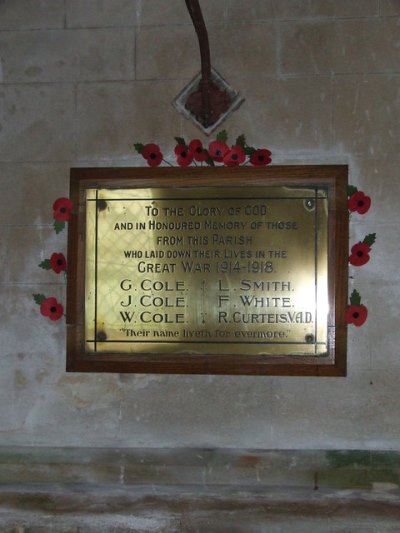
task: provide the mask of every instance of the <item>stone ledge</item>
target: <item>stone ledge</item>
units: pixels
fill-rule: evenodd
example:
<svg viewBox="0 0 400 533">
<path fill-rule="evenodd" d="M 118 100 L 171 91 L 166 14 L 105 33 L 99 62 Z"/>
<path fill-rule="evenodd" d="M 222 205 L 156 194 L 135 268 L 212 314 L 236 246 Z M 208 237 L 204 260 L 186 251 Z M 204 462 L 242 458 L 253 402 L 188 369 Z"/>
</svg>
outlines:
<svg viewBox="0 0 400 533">
<path fill-rule="evenodd" d="M 400 483 L 400 453 L 387 451 L 325 450 L 271 450 L 182 448 L 176 449 L 116 449 L 94 448 L 0 447 L 0 484 L 14 485 L 45 484 L 103 485 L 192 486 L 225 486 L 254 488 L 261 487 L 292 487 L 314 489 L 398 490 Z"/>
<path fill-rule="evenodd" d="M 344 491 L 265 487 L 251 490 L 241 486 L 200 487 L 196 485 L 156 486 L 99 486 L 79 484 L 75 485 L 32 485 L 28 486 L 0 486 L 0 531 L 12 533 L 43 533 L 47 532 L 72 533 L 110 532 L 117 533 L 138 532 L 220 532 L 241 533 L 248 530 L 254 533 L 269 531 L 274 533 L 331 532 L 345 531 L 369 533 L 376 533 L 375 525 L 379 525 L 379 531 L 396 532 L 400 518 L 399 491 L 391 494 L 375 494 L 371 491 Z"/>
<path fill-rule="evenodd" d="M 160 532 L 220 532 L 241 533 L 245 531 L 281 533 L 330 532 L 346 531 L 372 533 L 378 531 L 395 532 L 400 519 L 400 492 L 399 488 L 400 454 L 396 452 L 299 450 L 187 449 L 132 449 L 0 447 L 0 531 L 12 533 L 51 533 Z"/>
</svg>

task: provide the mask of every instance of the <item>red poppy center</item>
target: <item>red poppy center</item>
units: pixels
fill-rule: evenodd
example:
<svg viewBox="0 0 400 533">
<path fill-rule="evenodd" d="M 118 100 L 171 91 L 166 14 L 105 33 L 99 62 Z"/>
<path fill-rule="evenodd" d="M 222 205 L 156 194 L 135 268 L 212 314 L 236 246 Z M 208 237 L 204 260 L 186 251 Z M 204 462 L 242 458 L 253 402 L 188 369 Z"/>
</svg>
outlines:
<svg viewBox="0 0 400 533">
<path fill-rule="evenodd" d="M 51 313 L 55 313 L 57 310 L 58 309 L 54 306 L 53 305 L 50 309 Z"/>
<path fill-rule="evenodd" d="M 357 207 L 362 207 L 364 206 L 364 202 L 363 200 L 359 200 L 357 204 L 359 206 Z"/>
<path fill-rule="evenodd" d="M 153 160 L 157 158 L 155 157 L 157 157 L 155 153 L 151 153 L 150 155 L 150 159 L 154 159 Z"/>
<path fill-rule="evenodd" d="M 215 154 L 218 158 L 219 157 L 222 155 L 222 152 L 219 150 L 216 150 Z"/>
<path fill-rule="evenodd" d="M 62 259 L 58 259 L 57 261 L 57 265 L 59 265 L 59 266 L 63 265 L 63 260 Z"/>
<path fill-rule="evenodd" d="M 182 158 L 186 158 L 187 156 L 187 152 L 186 151 L 182 151 L 181 156 Z"/>
<path fill-rule="evenodd" d="M 196 153 L 201 154 L 203 151 L 202 147 L 197 147 L 196 149 Z"/>
<path fill-rule="evenodd" d="M 264 156 L 263 155 L 259 155 L 258 158 L 259 161 L 263 161 L 264 160 Z"/>
<path fill-rule="evenodd" d="M 353 313 L 353 318 L 355 319 L 359 318 L 360 314 L 359 316 L 359 311 L 358 313 L 357 311 Z"/>
<path fill-rule="evenodd" d="M 60 208 L 60 212 L 63 213 L 67 212 L 66 211 L 66 209 L 64 206 Z"/>
<path fill-rule="evenodd" d="M 364 254 L 364 252 L 360 250 L 355 254 L 359 257 L 362 257 Z"/>
</svg>

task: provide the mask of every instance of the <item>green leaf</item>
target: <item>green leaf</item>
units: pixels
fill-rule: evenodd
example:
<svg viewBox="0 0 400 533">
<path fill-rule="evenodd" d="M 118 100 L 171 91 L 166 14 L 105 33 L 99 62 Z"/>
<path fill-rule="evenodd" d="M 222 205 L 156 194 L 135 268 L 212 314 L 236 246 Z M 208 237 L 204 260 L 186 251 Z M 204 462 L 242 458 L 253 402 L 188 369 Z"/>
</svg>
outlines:
<svg viewBox="0 0 400 533">
<path fill-rule="evenodd" d="M 375 243 L 376 237 L 376 233 L 370 233 L 372 234 L 368 234 L 364 239 L 363 242 L 369 246 L 371 246 Z"/>
<path fill-rule="evenodd" d="M 350 297 L 350 304 L 353 305 L 357 305 L 357 306 L 361 305 L 361 297 L 357 290 L 354 289 Z"/>
<path fill-rule="evenodd" d="M 206 162 L 205 160 L 206 164 L 210 166 L 215 167 L 215 164 L 213 159 L 209 156 L 206 160 Z"/>
<path fill-rule="evenodd" d="M 143 150 L 144 146 L 144 144 L 140 143 L 134 143 L 134 147 L 139 154 L 141 154 Z"/>
<path fill-rule="evenodd" d="M 236 140 L 235 144 L 245 149 L 246 145 L 246 141 L 245 136 L 243 133 L 242 135 L 238 136 Z"/>
<path fill-rule="evenodd" d="M 228 135 L 226 130 L 223 130 L 216 135 L 216 139 L 223 142 L 227 142 L 228 138 Z"/>
<path fill-rule="evenodd" d="M 350 197 L 358 191 L 357 187 L 350 185 L 348 185 L 347 190 L 347 196 Z"/>
<path fill-rule="evenodd" d="M 186 142 L 185 142 L 184 138 L 180 137 L 174 137 L 174 138 L 179 146 L 180 145 L 186 146 Z"/>
<path fill-rule="evenodd" d="M 246 146 L 244 149 L 246 155 L 247 155 L 251 157 L 251 155 L 255 152 L 255 148 L 254 147 Z"/>
<path fill-rule="evenodd" d="M 53 225 L 54 229 L 57 234 L 61 232 L 65 227 L 65 221 L 55 220 Z"/>
<path fill-rule="evenodd" d="M 46 270 L 50 270 L 51 268 L 51 264 L 50 259 L 45 259 L 45 260 L 41 262 L 38 266 Z"/>
<path fill-rule="evenodd" d="M 33 298 L 36 304 L 41 305 L 41 304 L 45 299 L 46 298 L 45 295 L 41 294 L 33 294 Z"/>
</svg>

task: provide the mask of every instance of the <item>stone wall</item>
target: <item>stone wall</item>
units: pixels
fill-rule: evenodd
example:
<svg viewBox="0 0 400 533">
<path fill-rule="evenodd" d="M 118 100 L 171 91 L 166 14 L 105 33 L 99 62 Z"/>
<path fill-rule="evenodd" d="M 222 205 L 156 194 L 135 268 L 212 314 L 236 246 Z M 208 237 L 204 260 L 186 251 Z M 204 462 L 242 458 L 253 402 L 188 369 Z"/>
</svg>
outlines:
<svg viewBox="0 0 400 533">
<path fill-rule="evenodd" d="M 171 447 L 398 449 L 400 444 L 399 425 L 400 334 L 398 297 L 400 291 L 398 274 L 400 91 L 399 87 L 400 3 L 395 0 L 315 0 L 201 1 L 210 35 L 214 67 L 245 97 L 245 103 L 223 124 L 233 138 L 244 132 L 250 144 L 271 149 L 274 164 L 349 164 L 350 182 L 371 195 L 374 204 L 367 216 L 351 218 L 351 242 L 355 242 L 371 232 L 378 233 L 369 264 L 360 269 L 351 269 L 350 289 L 357 288 L 369 310 L 369 320 L 361 329 L 349 328 L 349 370 L 347 378 L 321 378 L 65 374 L 65 326 L 62 321 L 53 323 L 41 317 L 31 295 L 38 291 L 65 300 L 65 287 L 60 278 L 36 266 L 54 251 L 66 252 L 66 232 L 57 236 L 52 229 L 52 203 L 56 197 L 68 195 L 70 166 L 143 165 L 143 160 L 133 152 L 133 142 L 158 142 L 168 157 L 172 155 L 173 136 L 200 137 L 199 131 L 175 112 L 170 102 L 199 70 L 197 40 L 183 0 L 0 0 L 0 325 L 0 444 L 4 446 Z"/>
</svg>

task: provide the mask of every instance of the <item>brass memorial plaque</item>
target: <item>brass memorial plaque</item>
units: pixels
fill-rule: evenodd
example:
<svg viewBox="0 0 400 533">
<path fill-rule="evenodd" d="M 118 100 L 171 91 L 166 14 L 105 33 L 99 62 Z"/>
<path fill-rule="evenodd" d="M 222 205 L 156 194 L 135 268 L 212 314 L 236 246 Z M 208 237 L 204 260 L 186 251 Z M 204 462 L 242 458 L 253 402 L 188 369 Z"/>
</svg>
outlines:
<svg viewBox="0 0 400 533">
<path fill-rule="evenodd" d="M 246 361 L 279 364 L 295 361 L 310 365 L 335 364 L 332 322 L 334 299 L 332 293 L 331 231 L 332 191 L 329 183 L 278 182 L 241 185 L 237 182 L 220 186 L 212 182 L 198 183 L 148 186 L 142 182 L 131 187 L 118 181 L 114 188 L 97 181 L 94 186 L 86 185 L 81 196 L 82 225 L 85 237 L 81 243 L 84 302 L 79 305 L 84 318 L 79 329 L 80 349 L 84 351 L 84 370 L 90 369 L 90 361 L 103 361 L 103 366 L 97 363 L 97 370 L 105 371 L 104 361 L 132 365 L 128 371 L 139 371 L 135 361 L 161 372 L 163 362 L 177 363 L 176 371 L 185 372 L 181 364 L 190 360 L 189 372 L 207 372 L 207 367 L 196 367 L 196 360 L 206 360 L 212 373 L 212 362 L 226 362 L 231 356 L 236 364 Z M 269 373 L 265 366 L 263 372 L 248 371 L 244 373 Z"/>
<path fill-rule="evenodd" d="M 262 187 L 257 189 L 223 188 L 97 190 L 87 190 L 87 205 L 86 292 L 86 342 L 90 352 L 169 352 L 203 354 L 304 354 L 318 356 L 327 352 L 327 191 L 317 188 Z"/>
</svg>

